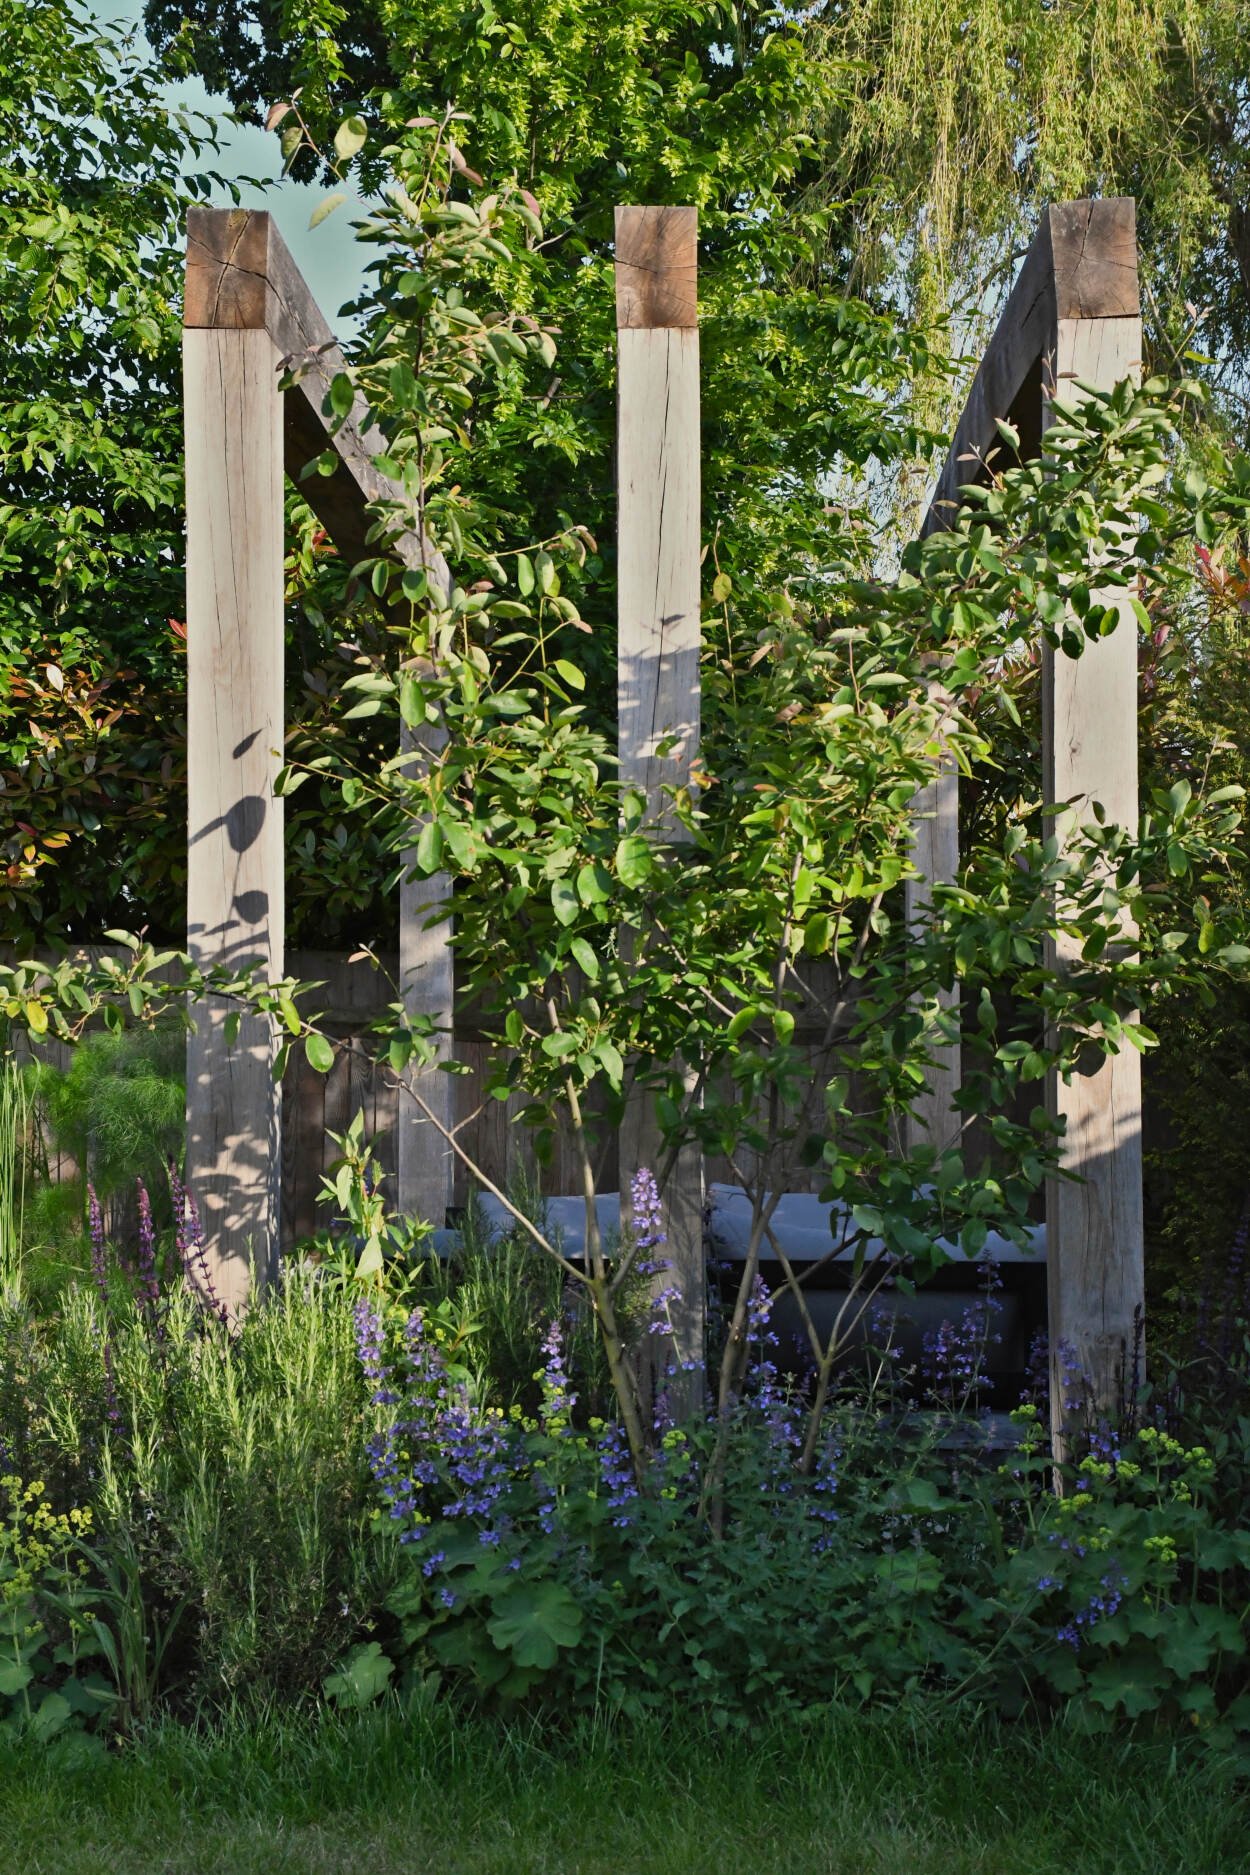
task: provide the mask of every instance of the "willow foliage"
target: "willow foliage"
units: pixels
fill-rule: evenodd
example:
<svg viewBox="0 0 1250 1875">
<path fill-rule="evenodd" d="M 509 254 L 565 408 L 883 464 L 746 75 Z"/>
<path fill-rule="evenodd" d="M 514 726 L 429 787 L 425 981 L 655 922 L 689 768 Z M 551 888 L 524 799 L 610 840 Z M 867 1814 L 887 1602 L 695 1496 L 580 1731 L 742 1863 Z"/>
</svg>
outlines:
<svg viewBox="0 0 1250 1875">
<path fill-rule="evenodd" d="M 1241 0 L 928 0 L 830 0 L 808 16 L 809 48 L 843 75 L 839 101 L 823 125 L 824 172 L 816 198 L 853 204 L 843 228 L 862 284 L 900 288 L 921 316 L 962 312 L 970 350 L 990 323 L 1042 209 L 1049 200 L 1123 193 L 1138 198 L 1150 363 L 1176 371 L 1200 320 L 1199 345 L 1213 354 L 1208 367 L 1240 429 L 1245 427 L 1243 347 L 1250 332 L 1250 87 L 1250 12 Z"/>
</svg>

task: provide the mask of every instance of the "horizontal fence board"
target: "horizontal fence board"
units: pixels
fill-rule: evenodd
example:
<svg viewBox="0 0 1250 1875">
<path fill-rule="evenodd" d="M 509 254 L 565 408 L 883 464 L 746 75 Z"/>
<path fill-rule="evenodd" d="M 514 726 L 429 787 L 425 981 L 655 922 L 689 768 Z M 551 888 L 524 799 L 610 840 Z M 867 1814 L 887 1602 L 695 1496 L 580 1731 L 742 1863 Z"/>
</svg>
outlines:
<svg viewBox="0 0 1250 1875">
<path fill-rule="evenodd" d="M 284 1251 L 331 1224 L 334 1206 L 317 1203 L 323 1175 L 336 1155 L 328 1132 L 342 1133 L 358 1110 L 365 1114 L 365 1130 L 390 1206 L 397 1198 L 396 1145 L 400 1090 L 389 1066 L 375 1062 L 369 1026 L 396 997 L 397 956 L 310 950 L 289 954 L 286 967 L 294 980 L 321 985 L 300 998 L 307 1013 L 319 1013 L 329 1036 L 343 1045 L 328 1076 L 312 1069 L 300 1044 L 290 1050 L 282 1087 L 282 1244 Z M 491 1181 L 506 1191 L 535 1186 L 544 1196 L 580 1191 L 581 1173 L 571 1137 L 558 1129 L 548 1164 L 537 1166 L 530 1130 L 517 1122 L 527 1097 L 516 1092 L 503 1102 L 485 1094 L 489 1064 L 501 1045 L 484 1033 L 482 1012 L 462 1010 L 456 1032 L 456 1055 L 470 1071 L 456 1076 L 454 1108 L 459 1144 Z M 592 1101 L 585 1118 L 594 1143 L 597 1182 L 602 1191 L 620 1189 L 618 1137 Z M 808 960 L 805 973 L 817 1003 L 837 1002 L 837 974 L 828 959 Z M 814 1047 L 823 1036 L 826 1014 L 814 1004 L 800 1013 L 795 1038 Z M 787 1189 L 816 1192 L 821 1185 L 821 1167 L 792 1169 Z M 736 1182 L 729 1160 L 710 1152 L 705 1169 L 708 1182 Z M 456 1162 L 453 1183 L 453 1205 L 466 1205 L 474 1183 L 462 1162 Z M 71 1046 L 50 1040 L 40 1050 L 42 1057 L 60 1068 L 69 1064 Z M 79 1168 L 53 1150 L 49 1154 L 50 1175 L 57 1180 L 75 1177 Z M 808 1111 L 817 1126 L 823 1110 L 823 1075 L 813 1080 Z M 92 946 L 72 954 L 96 962 L 105 954 L 125 955 L 115 946 Z M 174 976 L 168 968 L 158 974 L 167 982 Z"/>
</svg>

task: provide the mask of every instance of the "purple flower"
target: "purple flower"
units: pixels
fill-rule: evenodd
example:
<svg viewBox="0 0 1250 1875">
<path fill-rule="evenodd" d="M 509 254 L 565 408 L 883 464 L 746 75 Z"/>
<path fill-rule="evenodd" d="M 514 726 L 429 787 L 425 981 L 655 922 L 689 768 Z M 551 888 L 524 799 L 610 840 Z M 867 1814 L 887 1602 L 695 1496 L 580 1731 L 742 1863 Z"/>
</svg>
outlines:
<svg viewBox="0 0 1250 1875">
<path fill-rule="evenodd" d="M 107 1250 L 101 1206 L 93 1184 L 88 1182 L 88 1208 L 92 1274 L 103 1305 L 106 1311 L 108 1305 Z"/>
<path fill-rule="evenodd" d="M 617 1422 L 605 1427 L 597 1446 L 601 1479 L 607 1491 L 608 1508 L 614 1512 L 611 1521 L 616 1528 L 627 1528 L 632 1521 L 628 1507 L 639 1496 L 623 1427 Z"/>
<path fill-rule="evenodd" d="M 224 1324 L 229 1323 L 229 1311 L 216 1290 L 204 1245 L 201 1220 L 194 1194 L 185 1187 L 173 1159 L 167 1162 L 167 1173 L 174 1213 L 177 1251 L 181 1268 L 193 1296 L 208 1308 L 209 1312 Z"/>
<path fill-rule="evenodd" d="M 358 1359 L 366 1379 L 372 1388 L 372 1400 L 375 1405 L 391 1405 L 397 1403 L 398 1397 L 391 1385 L 391 1377 L 383 1359 L 384 1329 L 380 1314 L 366 1298 L 358 1300 L 353 1311 Z"/>
<path fill-rule="evenodd" d="M 164 1341 L 164 1325 L 160 1315 L 161 1294 L 157 1265 L 156 1235 L 149 1196 L 141 1177 L 136 1182 L 138 1205 L 138 1263 L 137 1267 L 140 1306 L 155 1327 L 158 1339 Z"/>
<path fill-rule="evenodd" d="M 667 1261 L 649 1254 L 667 1241 L 663 1226 L 663 1209 L 657 1183 L 652 1172 L 646 1168 L 638 1168 L 631 1179 L 630 1196 L 634 1243 L 638 1259 L 635 1267 L 642 1276 L 655 1274 L 669 1266 Z"/>
<path fill-rule="evenodd" d="M 123 1424 L 117 1392 L 109 1325 L 109 1293 L 107 1269 L 107 1249 L 101 1207 L 93 1185 L 88 1182 L 88 1210 L 92 1273 L 101 1301 L 100 1333 L 102 1341 L 106 1416 L 111 1427 L 119 1430 Z"/>
<path fill-rule="evenodd" d="M 996 1261 L 987 1257 L 982 1264 L 983 1297 L 970 1305 L 957 1323 L 944 1319 L 936 1330 L 923 1337 L 921 1371 L 931 1400 L 937 1407 L 956 1412 L 964 1411 L 990 1383 L 985 1367 L 989 1346 L 997 1344 L 1001 1337 L 992 1330 L 1001 1305 L 996 1296 L 1002 1284 Z"/>
<path fill-rule="evenodd" d="M 578 1396 L 573 1391 L 565 1362 L 564 1339 L 561 1318 L 557 1315 L 551 1322 L 542 1346 L 545 1359 L 541 1380 L 542 1391 L 541 1418 L 549 1430 L 566 1433 L 570 1430 L 570 1416 Z"/>
<path fill-rule="evenodd" d="M 499 1415 L 478 1415 L 462 1389 L 451 1386 L 438 1345 L 427 1335 L 422 1310 L 413 1311 L 403 1329 L 403 1372 L 392 1372 L 384 1362 L 382 1319 L 364 1298 L 355 1307 L 357 1353 L 376 1407 L 400 1409 L 367 1442 L 368 1463 L 393 1521 L 406 1525 L 399 1540 L 418 1543 L 427 1524 L 439 1519 L 459 1519 L 478 1524 L 482 1541 L 494 1545 L 511 1525 L 501 1501 L 512 1479 L 512 1431 Z"/>
<path fill-rule="evenodd" d="M 807 1513 L 820 1527 L 812 1545 L 813 1554 L 819 1555 L 829 1551 L 833 1542 L 832 1525 L 838 1521 L 838 1513 L 832 1501 L 838 1487 L 838 1465 L 843 1453 L 835 1435 L 831 1433 L 826 1435 L 818 1449 L 812 1487 L 812 1495 L 808 1500 Z"/>
</svg>

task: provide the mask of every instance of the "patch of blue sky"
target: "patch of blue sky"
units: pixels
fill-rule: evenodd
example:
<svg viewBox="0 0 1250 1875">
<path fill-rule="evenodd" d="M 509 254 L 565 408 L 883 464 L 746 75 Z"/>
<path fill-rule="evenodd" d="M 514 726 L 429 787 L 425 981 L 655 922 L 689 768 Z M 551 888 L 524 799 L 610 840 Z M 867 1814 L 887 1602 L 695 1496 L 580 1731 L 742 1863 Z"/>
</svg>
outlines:
<svg viewBox="0 0 1250 1875">
<path fill-rule="evenodd" d="M 214 158 L 197 160 L 195 170 L 211 169 L 237 183 L 243 206 L 268 209 L 335 334 L 342 340 L 354 336 L 358 321 L 340 315 L 340 309 L 360 295 L 370 251 L 354 239 L 351 222 L 367 213 L 367 200 L 348 182 L 341 186 L 348 199 L 314 229 L 309 225 L 313 211 L 328 193 L 322 183 L 304 184 L 283 176 L 278 136 L 255 125 L 237 121 L 226 98 L 210 93 L 198 76 L 166 83 L 162 88 L 169 105 L 200 113 L 212 121 L 219 148 Z M 91 0 L 89 11 L 104 24 L 120 26 L 134 36 L 137 50 L 147 45 L 142 22 L 143 0 Z M 232 205 L 224 190 L 219 197 L 221 207 Z"/>
</svg>

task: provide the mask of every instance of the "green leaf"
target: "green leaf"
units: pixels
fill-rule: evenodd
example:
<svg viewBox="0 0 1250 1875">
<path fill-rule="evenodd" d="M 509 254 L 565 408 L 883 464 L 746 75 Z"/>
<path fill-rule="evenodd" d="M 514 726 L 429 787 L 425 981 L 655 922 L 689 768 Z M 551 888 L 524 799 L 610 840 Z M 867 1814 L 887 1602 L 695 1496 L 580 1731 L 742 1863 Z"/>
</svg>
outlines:
<svg viewBox="0 0 1250 1875">
<path fill-rule="evenodd" d="M 32 1732 L 40 1741 L 47 1741 L 63 1730 L 73 1717 L 73 1711 L 69 1702 L 58 1691 L 50 1691 L 45 1693 L 38 1706 L 32 1714 L 30 1722 Z"/>
<path fill-rule="evenodd" d="M 592 862 L 585 865 L 579 870 L 576 881 L 579 898 L 588 907 L 605 902 L 610 898 L 612 886 L 611 876 L 602 865 Z"/>
<path fill-rule="evenodd" d="M 331 410 L 336 417 L 345 418 L 351 413 L 355 402 L 355 386 L 350 376 L 344 372 L 339 372 L 332 379 L 328 393 Z"/>
<path fill-rule="evenodd" d="M 365 1280 L 381 1274 L 384 1267 L 384 1261 L 380 1237 L 372 1233 L 367 1239 L 358 1259 L 355 1272 L 357 1279 Z"/>
<path fill-rule="evenodd" d="M 427 820 L 423 827 L 418 839 L 415 856 L 417 868 L 426 876 L 437 872 L 442 865 L 444 853 L 442 829 L 436 820 Z"/>
<path fill-rule="evenodd" d="M 567 659 L 559 658 L 554 661 L 552 668 L 571 689 L 580 692 L 585 689 L 585 678 L 581 671 Z"/>
<path fill-rule="evenodd" d="M 320 1034 L 313 1033 L 307 1036 L 305 1042 L 305 1054 L 310 1066 L 319 1073 L 328 1073 L 334 1065 L 334 1049 L 329 1040 Z"/>
<path fill-rule="evenodd" d="M 14 1696 L 23 1691 L 30 1685 L 34 1677 L 33 1668 L 15 1660 L 0 1661 L 0 1696 Z"/>
<path fill-rule="evenodd" d="M 617 874 L 622 883 L 631 889 L 642 888 L 651 877 L 654 867 L 654 854 L 650 844 L 643 836 L 631 835 L 623 838 L 618 842 L 615 859 Z"/>
<path fill-rule="evenodd" d="M 517 557 L 517 585 L 522 596 L 527 597 L 535 590 L 535 577 L 534 566 L 528 555 L 520 552 Z"/>
<path fill-rule="evenodd" d="M 394 1670 L 393 1664 L 375 1640 L 353 1648 L 336 1672 L 326 1677 L 323 1686 L 327 1698 L 342 1709 L 358 1710 L 368 1706 L 384 1692 Z"/>
<path fill-rule="evenodd" d="M 596 982 L 600 974 L 599 960 L 591 945 L 583 937 L 575 937 L 570 944 L 570 951 L 589 981 Z"/>
<path fill-rule="evenodd" d="M 558 879 L 551 884 L 550 895 L 553 909 L 559 923 L 566 927 L 572 924 L 580 914 L 581 905 L 574 883 L 567 879 Z"/>
<path fill-rule="evenodd" d="M 323 199 L 313 211 L 309 221 L 309 230 L 315 228 L 337 210 L 346 200 L 346 194 L 341 191 L 334 191 Z"/>
<path fill-rule="evenodd" d="M 344 161 L 348 161 L 360 152 L 367 140 L 367 127 L 363 119 L 358 116 L 353 116 L 346 119 L 339 127 L 334 138 L 334 149 L 339 158 Z"/>
<path fill-rule="evenodd" d="M 804 948 L 810 955 L 822 955 L 828 950 L 832 931 L 831 919 L 827 914 L 817 913 L 807 921 L 804 930 Z"/>
<path fill-rule="evenodd" d="M 582 1636 L 583 1616 L 580 1608 L 570 1592 L 560 1584 L 548 1581 L 532 1587 L 517 1583 L 495 1599 L 493 1617 L 488 1623 L 489 1635 L 499 1649 L 510 1652 L 517 1666 L 545 1669 L 555 1665 L 560 1648 L 574 1648 Z"/>
<path fill-rule="evenodd" d="M 727 1033 L 727 1042 L 734 1043 L 752 1026 L 759 1014 L 758 1008 L 752 1003 L 740 1009 L 731 1020 Z"/>
</svg>

